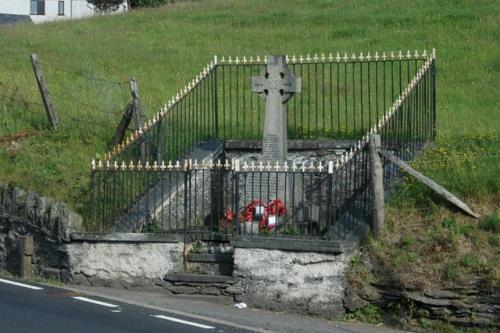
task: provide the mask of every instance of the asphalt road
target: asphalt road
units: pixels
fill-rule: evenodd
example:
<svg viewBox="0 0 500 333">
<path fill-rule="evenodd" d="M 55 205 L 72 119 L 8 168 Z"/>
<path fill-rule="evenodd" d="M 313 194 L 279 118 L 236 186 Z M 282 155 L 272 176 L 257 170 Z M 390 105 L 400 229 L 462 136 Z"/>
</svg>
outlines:
<svg viewBox="0 0 500 333">
<path fill-rule="evenodd" d="M 206 332 L 252 332 L 235 327 L 226 326 L 156 310 L 108 300 L 71 291 L 12 280 L 0 278 L 0 332 L 31 332 L 43 333 L 70 332 L 74 333 L 81 332 L 103 333 L 126 332 L 162 332 L 183 333 Z"/>
</svg>

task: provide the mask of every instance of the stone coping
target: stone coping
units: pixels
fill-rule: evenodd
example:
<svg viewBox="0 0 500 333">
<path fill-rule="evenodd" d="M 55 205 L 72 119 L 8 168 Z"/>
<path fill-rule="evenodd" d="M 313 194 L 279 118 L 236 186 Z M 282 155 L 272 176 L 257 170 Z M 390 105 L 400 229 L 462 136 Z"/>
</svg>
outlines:
<svg viewBox="0 0 500 333">
<path fill-rule="evenodd" d="M 183 235 L 173 234 L 166 234 L 144 233 L 107 233 L 103 234 L 95 233 L 72 233 L 71 236 L 71 241 L 94 242 L 111 242 L 122 243 L 126 242 L 137 243 L 178 243 L 184 241 Z"/>
<path fill-rule="evenodd" d="M 231 241 L 231 245 L 235 248 L 252 248 L 271 249 L 288 251 L 307 252 L 333 253 L 340 254 L 352 250 L 356 248 L 356 242 L 342 241 L 311 240 L 288 238 L 253 237 L 243 237 L 245 238 L 236 239 Z"/>
</svg>

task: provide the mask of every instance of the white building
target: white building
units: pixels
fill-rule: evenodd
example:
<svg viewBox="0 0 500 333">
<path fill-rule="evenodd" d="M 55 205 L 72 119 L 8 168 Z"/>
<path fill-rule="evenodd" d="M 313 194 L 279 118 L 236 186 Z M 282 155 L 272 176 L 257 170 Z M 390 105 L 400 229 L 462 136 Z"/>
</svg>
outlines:
<svg viewBox="0 0 500 333">
<path fill-rule="evenodd" d="M 90 4 L 87 0 L 0 0 L 0 14 L 25 16 L 29 16 L 34 23 L 58 20 L 83 18 L 99 14 L 94 5 Z M 123 2 L 115 12 L 122 12 L 127 10 L 128 8 L 127 0 L 124 0 Z"/>
</svg>

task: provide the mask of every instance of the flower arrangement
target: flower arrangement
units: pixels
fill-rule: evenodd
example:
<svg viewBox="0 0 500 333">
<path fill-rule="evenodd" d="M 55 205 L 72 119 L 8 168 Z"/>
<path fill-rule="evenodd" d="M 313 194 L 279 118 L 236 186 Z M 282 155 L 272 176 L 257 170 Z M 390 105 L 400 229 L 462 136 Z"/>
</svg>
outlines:
<svg viewBox="0 0 500 333">
<path fill-rule="evenodd" d="M 242 220 L 245 222 L 251 222 L 260 216 L 259 227 L 260 230 L 272 230 L 276 225 L 277 221 L 277 217 L 284 216 L 286 213 L 286 208 L 281 199 L 275 199 L 267 204 L 257 199 L 255 199 L 248 203 L 245 207 L 242 214 Z"/>
</svg>

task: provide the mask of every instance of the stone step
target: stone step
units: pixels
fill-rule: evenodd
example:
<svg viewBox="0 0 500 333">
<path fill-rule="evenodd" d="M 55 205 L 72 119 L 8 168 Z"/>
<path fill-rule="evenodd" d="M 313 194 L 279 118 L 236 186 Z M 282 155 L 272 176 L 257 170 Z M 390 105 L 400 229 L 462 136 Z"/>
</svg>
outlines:
<svg viewBox="0 0 500 333">
<path fill-rule="evenodd" d="M 164 280 L 175 284 L 188 283 L 198 283 L 203 284 L 201 283 L 212 284 L 216 283 L 219 284 L 223 283 L 226 284 L 234 284 L 236 281 L 232 276 L 220 275 L 196 274 L 190 273 L 180 273 L 176 274 L 171 274 L 165 276 Z"/>
<path fill-rule="evenodd" d="M 188 262 L 205 263 L 210 263 L 214 264 L 223 263 L 228 263 L 232 264 L 234 261 L 233 255 L 232 254 L 214 253 L 198 253 L 200 254 L 189 253 L 187 257 Z"/>
<path fill-rule="evenodd" d="M 176 295 L 205 295 L 221 297 L 222 296 L 232 299 L 237 295 L 241 295 L 243 291 L 242 287 L 237 285 L 237 280 L 231 276 L 199 274 L 192 274 L 185 273 L 181 274 L 165 275 L 164 282 L 157 284 L 162 286 L 163 290 L 168 293 Z"/>
</svg>

